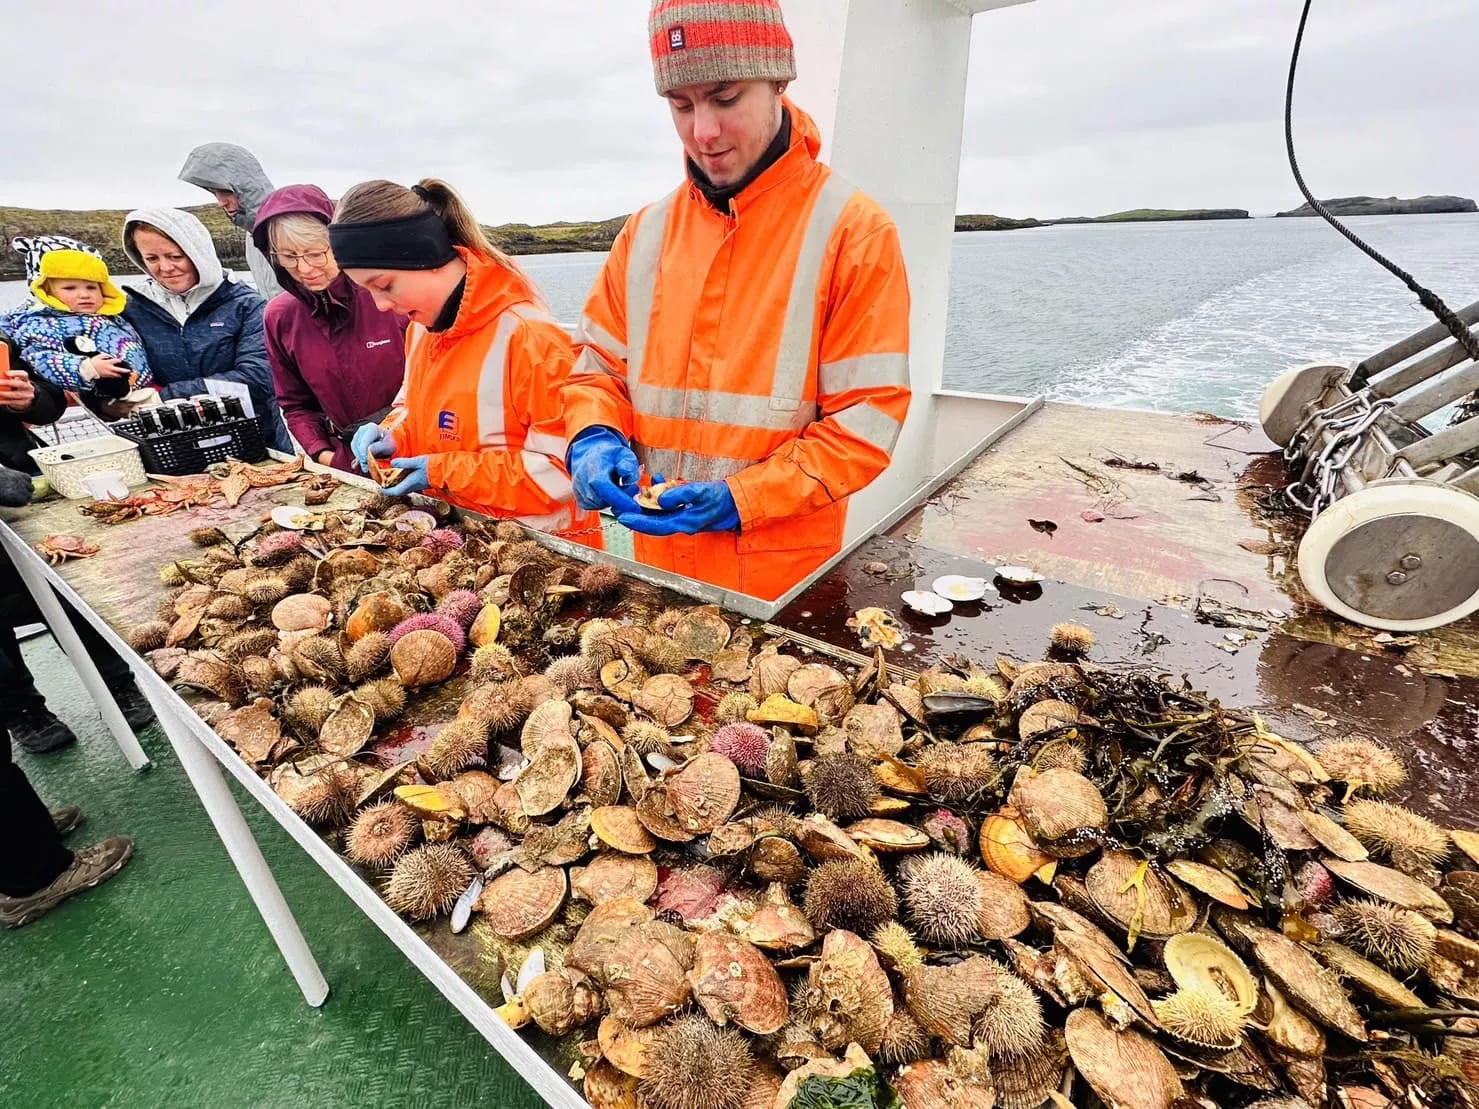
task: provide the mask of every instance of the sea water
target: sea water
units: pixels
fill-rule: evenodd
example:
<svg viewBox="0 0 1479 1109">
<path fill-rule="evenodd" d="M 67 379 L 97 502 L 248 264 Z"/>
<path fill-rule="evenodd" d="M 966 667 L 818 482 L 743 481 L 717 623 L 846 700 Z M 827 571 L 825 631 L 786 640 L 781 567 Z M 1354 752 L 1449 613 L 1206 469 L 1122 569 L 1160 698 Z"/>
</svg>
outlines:
<svg viewBox="0 0 1479 1109">
<path fill-rule="evenodd" d="M 1254 417 L 1266 383 L 1290 366 L 1319 358 L 1350 362 L 1432 322 L 1405 287 L 1318 219 L 1264 219 L 1239 221 L 1067 226 L 955 235 L 943 387 L 1101 405 L 1176 411 L 1202 410 L 1237 418 Z M 1358 217 L 1348 221 L 1358 233 L 1458 309 L 1479 298 L 1479 215 Z M 601 254 L 528 255 L 518 260 L 542 286 L 558 319 L 574 323 L 602 263 Z M 0 310 L 18 301 L 24 292 L 21 282 L 0 283 Z"/>
</svg>

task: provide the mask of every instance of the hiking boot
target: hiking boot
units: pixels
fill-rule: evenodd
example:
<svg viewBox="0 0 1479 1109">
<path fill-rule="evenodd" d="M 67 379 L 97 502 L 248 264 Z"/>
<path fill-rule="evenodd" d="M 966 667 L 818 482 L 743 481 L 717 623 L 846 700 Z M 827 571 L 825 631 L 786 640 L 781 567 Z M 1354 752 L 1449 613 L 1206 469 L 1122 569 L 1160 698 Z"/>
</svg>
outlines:
<svg viewBox="0 0 1479 1109">
<path fill-rule="evenodd" d="M 83 813 L 78 806 L 73 805 L 51 810 L 50 814 L 57 832 L 63 836 L 70 834 L 83 822 Z"/>
<path fill-rule="evenodd" d="M 147 727 L 155 721 L 155 714 L 152 707 L 146 697 L 131 678 L 126 683 L 114 691 L 114 698 L 126 721 L 136 732 Z"/>
<path fill-rule="evenodd" d="M 44 706 L 25 710 L 10 718 L 6 725 L 14 742 L 31 753 L 47 753 L 76 742 L 76 737 L 70 728 Z"/>
<path fill-rule="evenodd" d="M 26 897 L 0 896 L 0 923 L 7 927 L 19 927 L 34 921 L 72 895 L 97 886 L 119 871 L 132 855 L 134 842 L 127 836 L 116 836 L 93 844 L 77 852 L 71 865 L 48 886 Z"/>
</svg>

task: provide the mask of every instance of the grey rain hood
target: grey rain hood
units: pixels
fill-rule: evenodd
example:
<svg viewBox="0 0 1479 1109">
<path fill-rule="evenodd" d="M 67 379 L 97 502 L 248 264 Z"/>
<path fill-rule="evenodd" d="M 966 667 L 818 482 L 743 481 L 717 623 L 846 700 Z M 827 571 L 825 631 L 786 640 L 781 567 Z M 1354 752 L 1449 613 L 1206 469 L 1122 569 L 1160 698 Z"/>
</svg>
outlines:
<svg viewBox="0 0 1479 1109">
<path fill-rule="evenodd" d="M 239 209 L 231 218 L 234 224 L 247 232 L 246 255 L 257 291 L 267 300 L 283 291 L 268 260 L 250 239 L 260 205 L 273 190 L 272 184 L 255 155 L 239 145 L 222 142 L 202 144 L 190 152 L 178 175 L 180 180 L 204 189 L 222 189 L 235 193 L 239 202 Z"/>
<path fill-rule="evenodd" d="M 176 294 L 166 289 L 151 277 L 133 290 L 167 310 L 181 325 L 224 282 L 226 273 L 217 257 L 209 231 L 199 219 L 192 214 L 181 210 L 161 207 L 137 209 L 128 213 L 124 221 L 123 244 L 125 252 L 134 264 L 147 273 L 141 256 L 130 240 L 130 227 L 140 223 L 152 225 L 175 242 L 195 265 L 199 278 L 198 283 L 184 294 Z"/>
</svg>

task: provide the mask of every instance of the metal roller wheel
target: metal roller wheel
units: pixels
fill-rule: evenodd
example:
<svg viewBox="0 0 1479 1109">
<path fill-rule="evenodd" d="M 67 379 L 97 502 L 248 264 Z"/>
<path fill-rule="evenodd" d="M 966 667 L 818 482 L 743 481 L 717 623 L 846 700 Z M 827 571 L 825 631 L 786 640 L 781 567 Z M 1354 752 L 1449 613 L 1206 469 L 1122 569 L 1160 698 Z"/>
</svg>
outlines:
<svg viewBox="0 0 1479 1109">
<path fill-rule="evenodd" d="M 1260 404 L 1260 421 L 1265 432 L 1271 440 L 1281 447 L 1287 447 L 1302 423 L 1306 406 L 1322 396 L 1332 379 L 1344 375 L 1347 371 L 1345 367 L 1321 363 L 1313 363 L 1290 369 L 1275 379 L 1266 389 Z"/>
<path fill-rule="evenodd" d="M 1479 610 L 1479 498 L 1458 489 L 1432 482 L 1398 480 L 1368 486 L 1336 501 L 1313 521 L 1298 548 L 1298 568 L 1303 583 L 1317 601 L 1341 617 L 1364 626 L 1396 632 L 1417 632 L 1441 627 Z"/>
</svg>

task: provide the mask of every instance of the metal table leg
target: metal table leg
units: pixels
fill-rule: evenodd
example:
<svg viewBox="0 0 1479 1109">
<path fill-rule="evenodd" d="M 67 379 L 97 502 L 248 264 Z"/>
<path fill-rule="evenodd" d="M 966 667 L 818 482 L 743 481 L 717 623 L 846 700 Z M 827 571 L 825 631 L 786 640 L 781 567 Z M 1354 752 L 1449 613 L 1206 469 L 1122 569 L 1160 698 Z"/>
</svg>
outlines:
<svg viewBox="0 0 1479 1109">
<path fill-rule="evenodd" d="M 160 700 L 154 706 L 163 729 L 256 906 L 310 1007 L 321 1006 L 329 994 L 328 986 L 270 870 L 215 759 L 190 732 L 175 707 Z"/>
<path fill-rule="evenodd" d="M 14 549 L 19 540 L 6 528 L 1 536 L 21 577 L 34 599 L 47 625 L 77 672 L 100 712 L 103 720 L 126 759 L 135 770 L 147 769 L 150 762 L 79 637 L 63 605 L 28 551 L 19 552 Z"/>
</svg>

